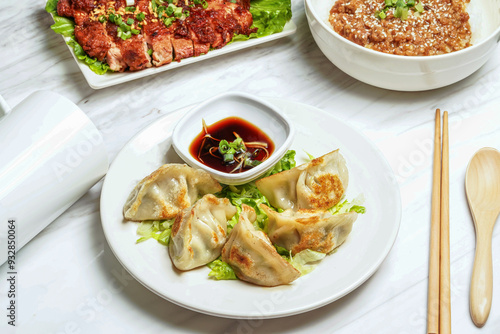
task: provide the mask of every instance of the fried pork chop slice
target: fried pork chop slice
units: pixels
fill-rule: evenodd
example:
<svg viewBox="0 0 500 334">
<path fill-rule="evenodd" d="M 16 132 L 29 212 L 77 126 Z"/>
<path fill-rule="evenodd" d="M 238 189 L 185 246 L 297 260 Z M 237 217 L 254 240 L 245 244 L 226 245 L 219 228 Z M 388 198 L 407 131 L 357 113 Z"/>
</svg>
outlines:
<svg viewBox="0 0 500 334">
<path fill-rule="evenodd" d="M 157 20 L 156 21 L 152 21 L 153 16 L 150 11 L 150 0 L 137 0 L 137 6 L 141 12 L 146 13 L 146 18 L 142 29 L 142 33 L 148 46 L 152 51 L 151 57 L 153 66 L 161 66 L 172 62 L 173 56 L 173 50 L 171 40 L 171 30 L 166 27 L 164 23 Z"/>
<path fill-rule="evenodd" d="M 241 34 L 248 35 L 258 29 L 254 28 L 250 28 L 253 22 L 253 18 L 251 14 L 248 10 L 249 6 L 249 0 L 243 0 L 238 3 L 234 3 L 223 0 L 215 0 L 208 2 L 207 13 L 208 11 L 210 18 L 209 22 L 215 32 L 216 37 L 215 41 L 211 44 L 212 48 L 221 48 L 231 41 L 235 33 L 236 34 Z"/>
<path fill-rule="evenodd" d="M 102 24 L 97 21 L 86 20 L 83 24 L 75 26 L 75 37 L 78 42 L 89 56 L 97 58 L 99 61 L 103 61 L 106 59 L 112 44 L 111 40 L 108 35 Z"/>
<path fill-rule="evenodd" d="M 154 66 L 161 66 L 165 64 L 171 63 L 173 59 L 173 49 L 171 41 L 171 35 L 170 31 L 166 28 L 164 24 L 160 22 L 151 22 L 144 26 L 143 31 L 147 43 L 152 51 L 152 62 Z"/>
<path fill-rule="evenodd" d="M 193 42 L 194 56 L 198 56 L 207 53 L 210 49 L 212 42 L 214 42 L 216 37 L 213 30 L 211 25 L 207 23 L 206 18 L 199 12 L 203 9 L 199 7 L 192 8 L 191 14 L 188 18 L 188 28 L 190 33 L 190 37 Z"/>
<path fill-rule="evenodd" d="M 95 7 L 94 2 L 89 0 L 59 0 L 57 7 L 58 16 L 73 17 L 75 20 L 75 38 L 89 56 L 97 58 L 100 61 L 106 61 L 106 57 L 111 46 L 110 38 L 108 37 L 103 25 L 99 22 L 90 20 L 89 14 Z"/>
<path fill-rule="evenodd" d="M 59 0 L 57 10 L 59 16 L 73 17 L 75 20 L 75 38 L 89 56 L 94 57 L 100 61 L 106 61 L 112 71 L 123 71 L 127 68 L 127 64 L 123 57 L 122 50 L 115 42 L 113 38 L 109 34 L 105 26 L 98 21 L 90 19 L 89 13 L 98 6 L 104 6 L 106 9 L 113 5 L 115 9 L 125 4 L 124 0 L 118 0 L 114 2 L 109 2 L 105 0 L 94 1 L 90 0 Z M 116 25 L 113 32 L 116 36 Z"/>
<path fill-rule="evenodd" d="M 151 67 L 151 58 L 148 52 L 148 47 L 145 38 L 141 34 L 127 40 L 117 43 L 121 50 L 124 60 L 128 66 L 130 71 L 136 71 Z"/>
<path fill-rule="evenodd" d="M 107 34 L 116 47 L 110 56 L 115 58 L 111 60 L 114 64 L 116 62 L 118 68 L 114 71 L 123 71 L 127 69 L 134 71 L 140 70 L 151 67 L 151 58 L 148 53 L 148 47 L 144 36 L 140 35 L 135 35 L 125 41 L 119 37 L 117 32 L 118 26 L 112 23 L 108 22 L 106 26 Z"/>
<path fill-rule="evenodd" d="M 176 21 L 172 26 L 174 29 L 174 38 L 171 40 L 174 51 L 175 59 L 176 61 L 180 61 L 182 59 L 188 58 L 194 56 L 194 51 L 193 40 L 190 39 L 190 33 L 188 27 L 182 22 Z"/>
<path fill-rule="evenodd" d="M 175 38 L 191 39 L 193 43 L 194 57 L 208 52 L 211 48 L 220 48 L 224 46 L 232 40 L 234 34 L 249 34 L 257 30 L 254 28 L 250 28 L 253 22 L 252 16 L 248 10 L 249 6 L 249 0 L 243 0 L 238 3 L 234 3 L 223 0 L 208 0 L 206 10 L 199 5 L 189 9 L 190 14 L 184 21 L 180 21 L 175 31 Z"/>
</svg>

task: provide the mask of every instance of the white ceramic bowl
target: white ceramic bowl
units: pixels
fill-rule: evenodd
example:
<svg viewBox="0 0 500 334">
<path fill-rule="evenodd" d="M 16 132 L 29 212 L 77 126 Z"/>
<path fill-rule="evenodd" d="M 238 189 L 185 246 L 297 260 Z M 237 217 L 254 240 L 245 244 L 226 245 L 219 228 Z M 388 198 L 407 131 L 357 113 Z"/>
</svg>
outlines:
<svg viewBox="0 0 500 334">
<path fill-rule="evenodd" d="M 174 149 L 184 161 L 192 167 L 205 170 L 221 183 L 235 185 L 249 182 L 261 176 L 276 164 L 284 155 L 290 147 L 295 133 L 294 126 L 278 108 L 263 100 L 249 94 L 237 92 L 230 92 L 222 94 L 210 99 L 191 110 L 178 122 L 174 130 L 172 139 Z M 249 170 L 239 173 L 229 174 L 211 168 L 201 163 L 190 154 L 189 147 L 193 140 L 202 130 L 202 118 L 209 125 L 226 118 L 233 116 L 241 118 L 251 123 L 268 135 L 275 145 L 274 151 L 269 158 L 259 165 Z"/>
<path fill-rule="evenodd" d="M 372 85 L 383 88 L 402 91 L 422 91 L 447 86 L 465 78 L 480 68 L 489 58 L 497 46 L 500 39 L 500 0 L 474 0 L 468 5 L 472 34 L 472 46 L 462 50 L 443 55 L 429 56 L 402 56 L 387 54 L 362 47 L 346 39 L 335 32 L 328 21 L 329 13 L 336 0 L 305 0 L 305 10 L 310 29 L 315 40 L 320 49 L 331 62 L 344 72 L 359 80 Z"/>
</svg>

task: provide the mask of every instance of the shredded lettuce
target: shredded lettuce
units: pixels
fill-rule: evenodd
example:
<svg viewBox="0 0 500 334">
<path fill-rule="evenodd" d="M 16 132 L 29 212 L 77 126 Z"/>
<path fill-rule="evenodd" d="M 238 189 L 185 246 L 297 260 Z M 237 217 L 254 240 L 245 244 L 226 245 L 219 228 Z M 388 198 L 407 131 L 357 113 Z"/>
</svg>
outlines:
<svg viewBox="0 0 500 334">
<path fill-rule="evenodd" d="M 237 214 L 228 222 L 229 230 L 232 229 L 239 219 L 239 214 L 241 211 L 241 205 L 245 204 L 253 208 L 257 214 L 257 218 L 253 225 L 257 228 L 267 233 L 267 214 L 261 209 L 260 204 L 265 204 L 270 207 L 272 207 L 268 200 L 257 188 L 254 181 L 246 184 L 236 186 L 232 185 L 224 185 L 222 190 L 215 195 L 221 198 L 228 198 L 233 205 L 237 207 Z M 278 173 L 295 167 L 296 163 L 294 159 L 296 152 L 290 149 L 277 164 L 268 172 L 263 177 Z"/>
<path fill-rule="evenodd" d="M 307 155 L 310 161 L 314 160 L 315 158 L 313 155 L 308 152 L 304 150 L 304 151 Z"/>
<path fill-rule="evenodd" d="M 237 279 L 237 277 L 234 272 L 230 265 L 219 258 L 215 260 L 207 264 L 207 265 L 211 270 L 208 275 L 208 276 L 213 278 L 217 280 L 232 280 Z"/>
<path fill-rule="evenodd" d="M 288 150 L 285 154 L 275 166 L 262 177 L 265 177 L 271 175 L 273 175 L 286 170 L 289 170 L 295 167 L 296 165 L 295 157 L 296 153 L 294 150 Z"/>
<path fill-rule="evenodd" d="M 290 251 L 283 247 L 276 245 L 274 245 L 277 251 L 282 257 L 296 268 L 300 272 L 302 276 L 307 274 L 313 271 L 322 259 L 326 256 L 326 254 L 308 249 L 306 249 L 298 253 L 294 257 Z"/>
<path fill-rule="evenodd" d="M 364 201 L 364 196 L 361 194 L 351 201 L 345 200 L 341 202 L 340 202 L 331 208 L 329 209 L 332 214 L 340 214 L 350 212 L 356 212 L 360 214 L 364 214 L 366 212 L 366 208 L 365 207 L 361 205 Z"/>
<path fill-rule="evenodd" d="M 242 204 L 246 204 L 254 209 L 257 215 L 256 221 L 254 222 L 254 226 L 260 230 L 267 231 L 267 226 L 266 222 L 267 218 L 267 214 L 260 208 L 260 204 L 270 205 L 269 201 L 261 193 L 256 187 L 254 181 L 249 183 L 237 186 L 231 185 L 224 185 L 223 188 L 216 196 L 221 197 L 228 198 L 233 205 L 237 207 L 237 213 L 228 223 L 231 230 L 238 221 L 242 209 L 241 208 Z"/>
<path fill-rule="evenodd" d="M 285 24 L 292 18 L 291 1 L 289 0 L 252 0 L 250 3 L 250 9 L 253 19 L 253 23 L 252 27 L 258 28 L 257 32 L 248 35 L 235 35 L 232 41 L 240 41 L 266 36 L 283 31 Z"/>
<path fill-rule="evenodd" d="M 275 248 L 278 253 L 279 254 L 283 257 L 288 261 L 289 260 L 291 256 L 291 252 L 285 248 L 277 245 L 274 245 Z"/>
<path fill-rule="evenodd" d="M 302 274 L 300 275 L 305 275 L 313 271 L 319 263 L 326 255 L 326 254 L 308 249 L 305 249 L 294 256 L 290 258 L 290 263 Z"/>
<path fill-rule="evenodd" d="M 173 224 L 175 219 L 160 221 L 144 221 L 140 223 L 137 229 L 136 233 L 141 237 L 135 243 L 139 243 L 152 238 L 156 240 L 161 244 L 167 246 L 170 240 L 171 230 Z"/>
</svg>

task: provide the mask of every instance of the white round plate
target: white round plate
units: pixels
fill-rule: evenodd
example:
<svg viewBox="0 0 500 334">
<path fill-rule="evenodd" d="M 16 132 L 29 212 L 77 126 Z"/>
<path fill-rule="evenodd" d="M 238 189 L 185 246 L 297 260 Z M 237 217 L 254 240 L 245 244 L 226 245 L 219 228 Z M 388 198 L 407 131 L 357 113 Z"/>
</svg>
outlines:
<svg viewBox="0 0 500 334">
<path fill-rule="evenodd" d="M 316 157 L 339 148 L 347 161 L 351 178 L 346 197 L 351 199 L 362 193 L 365 198 L 366 214 L 360 215 L 345 243 L 334 253 L 327 256 L 313 272 L 300 278 L 289 285 L 270 288 L 257 286 L 240 281 L 216 281 L 208 277 L 209 270 L 206 266 L 185 273 L 174 269 L 168 254 L 168 248 L 151 239 L 136 245 L 137 223 L 124 221 L 122 213 L 123 205 L 136 183 L 166 162 L 182 162 L 171 146 L 171 135 L 176 122 L 190 108 L 185 108 L 162 118 L 147 127 L 134 137 L 121 151 L 113 162 L 105 179 L 101 196 L 101 216 L 104 233 L 113 252 L 125 268 L 143 285 L 160 296 L 174 303 L 192 310 L 212 315 L 233 318 L 272 318 L 288 316 L 312 310 L 337 300 L 357 288 L 375 272 L 389 252 L 396 238 L 401 218 L 401 206 L 399 190 L 392 170 L 381 153 L 365 136 L 342 121 L 316 108 L 284 100 L 270 99 L 271 103 L 282 109 L 296 126 L 296 136 L 291 148 L 297 151 L 297 164 L 305 162 L 308 152 Z"/>
</svg>

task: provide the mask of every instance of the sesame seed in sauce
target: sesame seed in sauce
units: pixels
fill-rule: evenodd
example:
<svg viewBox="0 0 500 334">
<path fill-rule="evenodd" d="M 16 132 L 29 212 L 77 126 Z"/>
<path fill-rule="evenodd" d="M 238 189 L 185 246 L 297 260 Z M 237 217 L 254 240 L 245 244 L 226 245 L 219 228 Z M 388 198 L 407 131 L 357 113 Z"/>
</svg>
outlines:
<svg viewBox="0 0 500 334">
<path fill-rule="evenodd" d="M 384 7 L 384 0 L 337 0 L 330 12 L 329 20 L 334 30 L 342 36 L 362 46 L 378 51 L 393 54 L 415 56 L 437 55 L 459 50 L 470 46 L 471 34 L 468 14 L 465 7 L 469 0 L 421 0 L 425 10 L 419 16 L 410 11 L 407 20 L 398 19 L 388 10 L 386 19 L 379 19 L 374 15 Z"/>
</svg>

